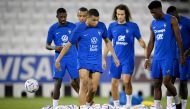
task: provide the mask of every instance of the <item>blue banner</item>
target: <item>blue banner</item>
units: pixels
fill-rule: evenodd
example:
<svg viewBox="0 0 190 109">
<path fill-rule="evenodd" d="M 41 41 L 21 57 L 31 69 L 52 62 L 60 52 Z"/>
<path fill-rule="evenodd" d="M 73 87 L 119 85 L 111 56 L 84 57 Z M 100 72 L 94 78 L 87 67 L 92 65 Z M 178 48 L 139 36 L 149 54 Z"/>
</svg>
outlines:
<svg viewBox="0 0 190 109">
<path fill-rule="evenodd" d="M 52 66 L 54 63 L 53 55 L 0 55 L 0 83 L 4 83 L 21 82 L 25 82 L 27 79 L 32 78 L 33 78 L 39 81 L 40 82 L 51 82 L 53 81 L 52 76 L 53 71 L 52 70 Z M 149 73 L 146 73 L 144 70 L 143 63 L 144 65 L 143 57 L 136 57 L 135 69 L 134 70 L 133 77 L 133 81 L 137 82 L 140 81 L 140 82 L 149 81 Z M 110 63 L 110 57 L 107 57 L 107 69 L 102 73 L 101 77 L 100 82 L 111 82 L 111 79 L 109 75 Z M 70 77 L 68 73 L 66 73 L 66 74 L 63 78 L 63 82 L 65 83 L 69 83 L 70 81 Z"/>
</svg>

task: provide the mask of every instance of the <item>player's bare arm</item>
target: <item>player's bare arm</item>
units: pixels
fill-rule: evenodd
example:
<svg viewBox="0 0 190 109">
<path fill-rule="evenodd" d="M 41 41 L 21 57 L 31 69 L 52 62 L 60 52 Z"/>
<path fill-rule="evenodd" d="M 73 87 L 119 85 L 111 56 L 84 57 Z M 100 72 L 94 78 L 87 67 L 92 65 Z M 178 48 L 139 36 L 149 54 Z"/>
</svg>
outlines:
<svg viewBox="0 0 190 109">
<path fill-rule="evenodd" d="M 55 66 L 59 71 L 60 69 L 60 61 L 65 54 L 67 53 L 70 48 L 72 44 L 69 42 L 68 42 L 61 51 L 59 55 L 56 60 L 55 65 Z"/>
<path fill-rule="evenodd" d="M 154 47 L 154 43 L 155 39 L 154 34 L 151 27 L 150 25 L 150 37 L 147 48 L 145 55 L 146 54 L 145 58 L 146 56 L 144 67 L 146 68 L 144 69 L 150 68 L 150 60 L 149 59 L 152 51 Z"/>
<path fill-rule="evenodd" d="M 146 46 L 145 41 L 141 38 L 138 40 L 141 47 L 145 49 L 144 50 L 145 56 L 146 56 L 147 47 Z"/>
<path fill-rule="evenodd" d="M 106 58 L 109 51 L 108 51 L 108 48 L 105 46 L 103 51 L 103 56 L 102 56 L 102 67 L 103 67 L 103 69 L 106 69 Z M 106 45 L 106 44 L 105 44 Z"/>
<path fill-rule="evenodd" d="M 106 46 L 108 50 L 109 51 L 110 51 L 114 59 L 114 61 L 117 67 L 121 64 L 120 63 L 116 55 L 111 42 L 109 39 L 110 38 L 105 38 L 107 39 L 104 39 Z"/>
<path fill-rule="evenodd" d="M 183 66 L 185 61 L 183 48 L 182 41 L 182 40 L 180 36 L 180 32 L 177 19 L 174 17 L 172 17 L 171 21 L 172 27 L 174 31 L 177 43 L 178 47 L 179 47 L 180 55 L 180 62 Z"/>
</svg>

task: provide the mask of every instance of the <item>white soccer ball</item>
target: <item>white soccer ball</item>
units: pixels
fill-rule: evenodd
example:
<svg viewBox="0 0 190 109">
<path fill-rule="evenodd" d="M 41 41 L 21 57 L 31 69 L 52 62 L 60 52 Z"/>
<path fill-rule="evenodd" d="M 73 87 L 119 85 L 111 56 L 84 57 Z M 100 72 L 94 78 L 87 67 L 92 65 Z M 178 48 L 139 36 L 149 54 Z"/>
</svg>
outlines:
<svg viewBox="0 0 190 109">
<path fill-rule="evenodd" d="M 35 92 L 39 89 L 39 85 L 37 80 L 33 79 L 28 79 L 25 83 L 25 87 L 26 91 L 31 93 Z"/>
</svg>

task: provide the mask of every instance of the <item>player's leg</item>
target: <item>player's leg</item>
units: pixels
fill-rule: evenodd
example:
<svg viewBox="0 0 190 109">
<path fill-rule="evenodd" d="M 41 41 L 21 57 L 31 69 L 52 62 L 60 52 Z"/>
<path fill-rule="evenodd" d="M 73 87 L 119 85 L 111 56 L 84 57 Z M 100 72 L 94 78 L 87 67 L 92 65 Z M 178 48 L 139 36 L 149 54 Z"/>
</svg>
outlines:
<svg viewBox="0 0 190 109">
<path fill-rule="evenodd" d="M 127 100 L 126 105 L 127 107 L 131 107 L 132 103 L 132 85 L 131 80 L 132 76 L 131 75 L 133 74 L 134 66 L 134 60 L 128 60 L 128 64 L 124 65 L 122 65 L 122 72 L 123 82 L 125 87 L 125 91 Z"/>
<path fill-rule="evenodd" d="M 170 109 L 172 107 L 172 103 L 173 97 L 171 93 L 167 90 L 167 108 Z M 171 81 L 173 85 L 175 83 L 176 77 L 172 76 L 172 80 Z"/>
<path fill-rule="evenodd" d="M 68 59 L 66 67 L 68 71 L 71 78 L 71 85 L 76 92 L 79 93 L 79 75 L 77 67 L 77 58 L 71 58 L 73 59 Z"/>
<path fill-rule="evenodd" d="M 97 91 L 97 89 L 99 85 L 100 75 L 101 75 L 100 72 L 95 72 L 93 73 L 92 73 L 90 77 L 91 79 L 91 81 L 89 85 L 87 96 L 87 105 L 90 105 L 93 100 L 94 97 Z"/>
<path fill-rule="evenodd" d="M 172 81 L 171 79 L 172 84 L 174 84 L 177 77 L 178 79 L 179 75 L 179 63 L 178 59 L 174 59 L 173 66 L 173 71 L 171 75 L 172 77 Z M 171 93 L 167 90 L 167 109 L 170 109 L 172 107 L 172 103 L 173 97 Z"/>
<path fill-rule="evenodd" d="M 162 79 L 153 79 L 154 91 L 154 101 L 155 107 L 156 109 L 160 109 L 161 107 L 160 108 L 160 103 L 162 96 L 161 85 L 162 87 Z"/>
<path fill-rule="evenodd" d="M 168 91 L 171 93 L 174 98 L 176 106 L 177 109 L 181 109 L 181 104 L 179 98 L 177 94 L 176 87 L 175 89 L 174 83 L 173 85 L 171 81 L 172 79 L 171 75 L 173 71 L 173 60 L 163 60 L 162 63 L 161 67 L 162 65 L 163 80 L 163 82 Z"/>
<path fill-rule="evenodd" d="M 81 69 L 79 70 L 80 84 L 79 95 L 79 99 L 80 105 L 85 105 L 86 101 L 88 87 L 89 79 L 89 71 L 86 69 Z"/>
<path fill-rule="evenodd" d="M 161 91 L 162 82 L 163 78 L 162 80 L 162 74 L 160 70 L 161 69 L 160 62 L 161 61 L 155 60 L 153 58 L 151 69 L 151 76 L 153 79 L 154 93 L 154 101 L 155 107 L 156 109 L 160 109 L 160 103 L 162 96 L 162 89 Z"/>
<path fill-rule="evenodd" d="M 131 79 L 131 75 L 127 74 L 122 74 L 123 78 L 123 83 L 125 87 L 125 91 L 127 100 L 126 105 L 128 107 L 129 107 L 133 104 L 131 103 L 132 101 L 132 86 Z"/>
<path fill-rule="evenodd" d="M 55 65 L 53 69 L 54 73 L 53 76 L 54 80 L 54 84 L 53 95 L 53 109 L 57 108 L 55 107 L 58 106 L 60 94 L 60 90 L 62 81 L 63 76 L 64 78 L 65 72 L 65 62 L 64 64 L 61 60 L 61 71 L 58 71 L 55 67 Z"/>
<path fill-rule="evenodd" d="M 55 109 L 58 105 L 60 95 L 60 91 L 62 80 L 62 79 L 55 78 L 54 80 L 54 84 L 53 97 L 53 109 Z"/>
<path fill-rule="evenodd" d="M 183 66 L 180 65 L 180 92 L 182 107 L 182 109 L 186 109 L 187 102 L 188 90 L 187 86 L 188 78 L 188 73 L 190 73 L 190 66 L 189 68 L 190 64 L 189 65 L 190 61 L 189 63 L 190 59 L 190 58 L 187 57 L 186 60 L 185 65 Z"/>
<path fill-rule="evenodd" d="M 119 88 L 119 83 L 121 76 L 122 66 L 121 65 L 118 67 L 116 67 L 114 63 L 112 63 L 110 69 L 110 74 L 112 78 L 111 83 L 112 81 L 111 90 L 112 97 L 113 99 L 114 107 L 119 107 L 120 103 L 119 98 L 119 93 L 118 86 Z"/>
</svg>

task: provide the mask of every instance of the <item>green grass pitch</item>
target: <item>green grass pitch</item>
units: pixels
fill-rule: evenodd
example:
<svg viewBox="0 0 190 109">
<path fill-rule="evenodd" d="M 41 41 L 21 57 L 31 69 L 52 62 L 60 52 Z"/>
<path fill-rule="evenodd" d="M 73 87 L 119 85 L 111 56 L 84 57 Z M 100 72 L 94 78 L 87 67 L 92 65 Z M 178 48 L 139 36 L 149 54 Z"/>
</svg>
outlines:
<svg viewBox="0 0 190 109">
<path fill-rule="evenodd" d="M 0 98 L 0 109 L 42 109 L 40 108 L 46 105 L 51 105 L 52 103 L 52 99 L 50 98 L 43 98 L 39 97 L 41 98 Z M 78 105 L 79 104 L 78 102 L 78 98 L 66 97 L 60 99 L 60 105 L 62 104 L 66 105 L 70 104 L 74 104 Z M 95 102 L 99 104 L 104 104 L 104 103 L 108 104 L 109 100 L 109 98 L 105 98 L 95 97 Z M 164 107 L 165 107 L 166 103 L 166 98 L 163 98 L 161 102 Z M 190 97 L 188 98 L 187 109 L 190 109 Z M 151 97 L 147 97 L 149 98 L 145 98 L 145 100 L 153 101 L 153 98 Z"/>
</svg>

